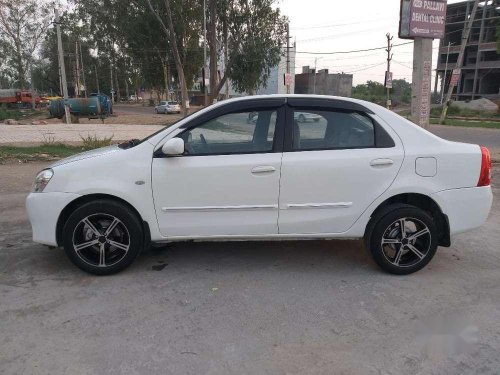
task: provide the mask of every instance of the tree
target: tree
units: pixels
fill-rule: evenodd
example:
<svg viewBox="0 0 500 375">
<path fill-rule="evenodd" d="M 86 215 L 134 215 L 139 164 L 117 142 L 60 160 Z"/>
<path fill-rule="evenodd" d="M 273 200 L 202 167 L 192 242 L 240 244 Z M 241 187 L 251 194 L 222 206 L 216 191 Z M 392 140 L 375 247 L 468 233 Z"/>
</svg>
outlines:
<svg viewBox="0 0 500 375">
<path fill-rule="evenodd" d="M 210 50 L 211 80 L 211 101 L 217 98 L 227 79 L 231 80 L 233 87 L 240 92 L 254 93 L 261 85 L 265 86 L 269 77 L 271 68 L 278 64 L 283 53 L 282 47 L 285 43 L 287 18 L 282 16 L 279 8 L 273 8 L 276 0 L 210 0 L 209 6 L 210 18 L 208 41 Z M 224 74 L 218 82 L 217 78 L 218 71 L 216 67 L 221 55 L 220 51 L 225 47 L 227 42 L 227 60 Z M 213 22 L 217 22 L 218 39 L 213 37 L 214 29 Z M 212 17 L 215 11 L 217 17 Z M 217 50 L 218 54 L 213 53 Z"/>
<path fill-rule="evenodd" d="M 169 0 L 164 0 L 165 20 L 162 16 L 159 9 L 154 8 L 150 0 L 146 0 L 147 3 L 151 11 L 156 17 L 158 22 L 161 26 L 162 30 L 167 37 L 169 41 L 172 52 L 181 91 L 182 104 L 184 116 L 188 114 L 187 107 L 188 100 L 187 84 L 184 72 L 184 68 L 182 63 L 181 56 L 177 40 L 177 35 L 176 33 L 172 15 L 172 9 Z"/>
<path fill-rule="evenodd" d="M 2 40 L 2 48 L 4 56 L 8 59 L 8 65 L 13 66 L 14 82 L 18 82 L 18 86 L 22 88 L 27 88 L 27 72 L 33 59 L 35 53 L 51 21 L 51 15 L 49 10 L 53 8 L 50 3 L 39 4 L 41 2 L 34 0 L 0 0 L 0 40 Z"/>
</svg>

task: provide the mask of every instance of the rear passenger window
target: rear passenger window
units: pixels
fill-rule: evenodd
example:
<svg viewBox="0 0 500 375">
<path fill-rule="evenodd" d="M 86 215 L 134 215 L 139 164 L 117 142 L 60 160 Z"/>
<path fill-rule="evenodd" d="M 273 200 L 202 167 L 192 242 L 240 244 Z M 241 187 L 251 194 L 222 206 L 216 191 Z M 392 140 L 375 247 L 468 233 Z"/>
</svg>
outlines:
<svg viewBox="0 0 500 375">
<path fill-rule="evenodd" d="M 309 111 L 295 110 L 293 116 L 294 121 L 293 130 L 293 150 L 320 150 L 354 148 L 368 148 L 375 147 L 375 126 L 372 120 L 368 117 L 356 112 L 342 111 Z"/>
</svg>

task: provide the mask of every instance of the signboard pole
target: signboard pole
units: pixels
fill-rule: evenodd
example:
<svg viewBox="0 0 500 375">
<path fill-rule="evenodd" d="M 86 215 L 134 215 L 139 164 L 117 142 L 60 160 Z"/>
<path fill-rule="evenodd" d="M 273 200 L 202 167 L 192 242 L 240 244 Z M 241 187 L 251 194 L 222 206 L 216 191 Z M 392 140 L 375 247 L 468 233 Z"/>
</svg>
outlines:
<svg viewBox="0 0 500 375">
<path fill-rule="evenodd" d="M 431 100 L 431 83 L 432 61 L 432 48 L 433 40 L 425 38 L 415 38 L 414 42 L 412 86 L 411 119 L 416 124 L 426 129 L 429 129 L 430 106 Z"/>
</svg>

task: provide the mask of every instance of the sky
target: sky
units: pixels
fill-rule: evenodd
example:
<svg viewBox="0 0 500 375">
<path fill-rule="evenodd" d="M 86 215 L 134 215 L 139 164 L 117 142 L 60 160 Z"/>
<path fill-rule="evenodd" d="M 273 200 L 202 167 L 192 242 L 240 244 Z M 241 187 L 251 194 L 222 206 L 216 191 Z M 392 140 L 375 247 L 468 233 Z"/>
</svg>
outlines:
<svg viewBox="0 0 500 375">
<path fill-rule="evenodd" d="M 290 18 L 290 34 L 296 41 L 297 51 L 295 67 L 297 74 L 301 72 L 302 66 L 307 65 L 313 68 L 317 57 L 317 69 L 329 68 L 330 73 L 344 72 L 353 74 L 355 85 L 371 80 L 383 83 L 386 66 L 387 54 L 385 50 L 338 55 L 316 55 L 304 54 L 299 52 L 324 52 L 347 51 L 380 47 L 387 45 L 386 33 L 394 36 L 392 43 L 395 45 L 409 41 L 398 38 L 399 13 L 400 0 L 358 0 L 354 1 L 328 0 L 279 0 L 278 5 L 282 13 Z M 391 66 L 393 73 L 393 79 L 405 79 L 411 83 L 413 59 L 413 44 L 393 48 L 393 58 Z M 434 40 L 434 48 L 433 65 L 435 68 L 439 40 Z M 460 1 L 454 0 L 447 3 L 455 3 Z"/>
</svg>

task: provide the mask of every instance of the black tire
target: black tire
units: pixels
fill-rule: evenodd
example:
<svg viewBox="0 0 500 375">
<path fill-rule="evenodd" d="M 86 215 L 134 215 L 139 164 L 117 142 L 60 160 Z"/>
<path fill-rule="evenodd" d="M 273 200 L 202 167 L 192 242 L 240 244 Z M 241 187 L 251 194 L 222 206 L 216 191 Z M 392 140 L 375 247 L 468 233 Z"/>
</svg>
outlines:
<svg viewBox="0 0 500 375">
<path fill-rule="evenodd" d="M 415 206 L 399 204 L 387 208 L 373 218 L 366 240 L 367 247 L 376 263 L 385 271 L 393 274 L 404 275 L 413 273 L 425 267 L 435 255 L 438 245 L 438 230 L 433 218 L 425 211 Z M 401 228 L 405 228 L 403 234 L 401 232 Z"/>
<path fill-rule="evenodd" d="M 66 254 L 75 265 L 86 272 L 97 275 L 110 275 L 121 271 L 130 265 L 140 253 L 144 243 L 144 237 L 141 222 L 134 212 L 123 204 L 110 200 L 99 200 L 87 203 L 79 207 L 71 214 L 63 228 L 63 243 Z M 117 223 L 107 236 L 106 232 L 112 223 Z M 79 251 L 74 247 L 79 245 L 82 247 Z M 87 246 L 86 245 L 96 241 L 97 243 Z M 87 224 L 88 219 L 91 225 Z M 101 250 L 103 255 L 101 259 Z"/>
</svg>

